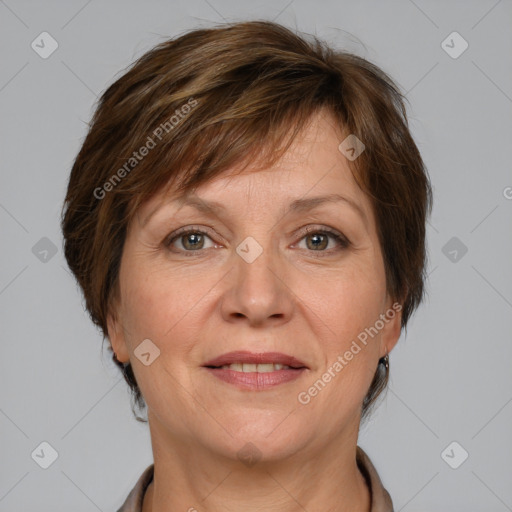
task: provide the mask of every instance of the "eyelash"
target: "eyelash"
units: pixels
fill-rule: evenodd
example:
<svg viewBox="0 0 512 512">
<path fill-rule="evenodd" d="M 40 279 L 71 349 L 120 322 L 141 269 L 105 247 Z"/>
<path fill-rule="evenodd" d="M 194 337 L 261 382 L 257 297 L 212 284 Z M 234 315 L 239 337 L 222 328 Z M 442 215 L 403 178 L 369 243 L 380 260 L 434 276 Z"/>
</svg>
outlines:
<svg viewBox="0 0 512 512">
<path fill-rule="evenodd" d="M 311 250 L 309 251 L 313 253 L 317 252 L 321 254 L 314 256 L 318 257 L 322 257 L 347 248 L 351 245 L 350 241 L 344 236 L 338 232 L 330 228 L 324 227 L 320 228 L 314 227 L 307 227 L 301 232 L 301 236 L 299 242 L 309 235 L 312 234 L 317 234 L 328 235 L 337 242 L 339 246 L 337 249 L 315 251 Z M 211 236 L 206 231 L 192 227 L 188 228 L 182 228 L 171 234 L 164 240 L 165 247 L 174 252 L 171 248 L 171 245 L 179 238 L 189 234 L 194 234 L 207 235 L 211 240 Z M 201 249 L 189 251 L 180 249 L 179 252 L 185 253 L 187 257 L 192 257 L 197 256 L 193 253 L 200 253 L 204 251 Z"/>
</svg>

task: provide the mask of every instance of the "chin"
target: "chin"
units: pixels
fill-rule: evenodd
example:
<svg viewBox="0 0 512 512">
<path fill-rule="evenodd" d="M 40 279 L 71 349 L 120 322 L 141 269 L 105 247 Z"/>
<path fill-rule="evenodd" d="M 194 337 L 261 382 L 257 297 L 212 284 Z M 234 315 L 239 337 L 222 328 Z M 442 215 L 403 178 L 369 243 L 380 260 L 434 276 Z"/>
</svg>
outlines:
<svg viewBox="0 0 512 512">
<path fill-rule="evenodd" d="M 293 421 L 292 415 L 285 419 L 288 413 L 278 412 L 259 411 L 251 414 L 245 414 L 229 422 L 229 431 L 232 435 L 227 439 L 228 443 L 225 447 L 229 452 L 229 456 L 241 460 L 247 457 L 264 460 L 280 460 L 290 456 L 307 443 L 308 433 Z"/>
</svg>

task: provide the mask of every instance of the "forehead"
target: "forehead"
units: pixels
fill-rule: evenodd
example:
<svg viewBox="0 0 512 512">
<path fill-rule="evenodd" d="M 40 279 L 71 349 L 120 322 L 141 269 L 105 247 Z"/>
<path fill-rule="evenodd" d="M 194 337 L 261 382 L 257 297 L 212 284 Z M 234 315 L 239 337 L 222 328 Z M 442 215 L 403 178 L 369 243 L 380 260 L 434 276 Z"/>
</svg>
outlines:
<svg viewBox="0 0 512 512">
<path fill-rule="evenodd" d="M 242 171 L 238 165 L 223 172 L 193 189 L 180 194 L 172 187 L 155 195 L 140 207 L 138 213 L 139 221 L 144 225 L 160 209 L 171 203 L 177 208 L 192 204 L 205 211 L 216 199 L 223 204 L 217 205 L 219 209 L 233 205 L 241 200 L 245 205 L 265 205 L 273 209 L 279 201 L 281 213 L 286 206 L 296 205 L 298 210 L 304 206 L 315 206 L 315 197 L 339 194 L 346 198 L 356 206 L 368 221 L 372 215 L 371 206 L 365 193 L 360 189 L 355 180 L 348 160 L 338 148 L 346 134 L 327 110 L 320 110 L 314 114 L 304 128 L 295 138 L 289 148 L 275 164 L 269 167 L 250 164 Z"/>
</svg>

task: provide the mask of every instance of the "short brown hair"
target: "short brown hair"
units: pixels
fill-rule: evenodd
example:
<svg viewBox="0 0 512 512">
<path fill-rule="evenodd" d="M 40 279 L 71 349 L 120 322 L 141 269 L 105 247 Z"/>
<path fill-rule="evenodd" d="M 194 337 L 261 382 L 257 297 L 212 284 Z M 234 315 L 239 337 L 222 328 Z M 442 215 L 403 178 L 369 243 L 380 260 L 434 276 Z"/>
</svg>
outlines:
<svg viewBox="0 0 512 512">
<path fill-rule="evenodd" d="M 125 74 L 108 87 L 100 99 L 84 142 L 72 168 L 62 214 L 65 257 L 83 292 L 87 309 L 93 321 L 108 338 L 107 318 L 119 293 L 118 275 L 127 227 L 141 204 L 167 187 L 176 186 L 178 192 L 185 192 L 236 166 L 272 165 L 288 148 L 308 119 L 321 108 L 328 109 L 346 135 L 353 134 L 365 144 L 365 150 L 356 160 L 349 162 L 356 181 L 372 202 L 385 265 L 387 292 L 402 303 L 401 325 L 404 329 L 411 314 L 423 299 L 426 261 L 425 233 L 426 221 L 432 207 L 432 195 L 428 174 L 409 130 L 403 96 L 389 76 L 367 60 L 347 52 L 335 50 L 314 36 L 299 35 L 278 24 L 266 21 L 249 21 L 196 30 L 159 44 L 136 61 Z M 363 405 L 363 418 L 387 382 L 387 375 L 379 365 Z M 145 405 L 130 364 L 124 366 L 115 357 L 139 407 Z M 133 156 L 145 146 L 144 159 Z"/>
</svg>

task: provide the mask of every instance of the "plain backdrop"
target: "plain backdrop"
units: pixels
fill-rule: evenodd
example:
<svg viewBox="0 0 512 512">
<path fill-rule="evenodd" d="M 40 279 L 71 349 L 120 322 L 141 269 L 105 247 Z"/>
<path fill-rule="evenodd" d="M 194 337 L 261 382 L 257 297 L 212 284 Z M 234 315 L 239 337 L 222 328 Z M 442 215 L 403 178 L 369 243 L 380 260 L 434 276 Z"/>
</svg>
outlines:
<svg viewBox="0 0 512 512">
<path fill-rule="evenodd" d="M 504 512 L 512 509 L 512 183 L 510 151 L 512 137 L 512 4 L 511 0 L 447 1 L 406 0 L 366 1 L 259 0 L 248 2 L 229 0 L 146 1 L 96 0 L 42 1 L 0 0 L 0 215 L 1 231 L 0 276 L 1 353 L 0 362 L 0 512 L 116 511 L 152 458 L 148 428 L 133 419 L 127 387 L 102 346 L 102 338 L 85 313 L 82 298 L 63 258 L 59 219 L 69 171 L 85 135 L 97 97 L 136 58 L 164 39 L 223 21 L 269 19 L 323 38 L 332 44 L 374 61 L 394 78 L 408 99 L 411 129 L 428 168 L 434 189 L 434 210 L 428 226 L 429 276 L 426 301 L 411 319 L 407 333 L 392 352 L 390 386 L 378 410 L 360 433 L 359 444 L 368 452 L 393 500 L 396 511 Z M 35 456 L 42 451 L 59 457 L 45 470 Z"/>
</svg>

